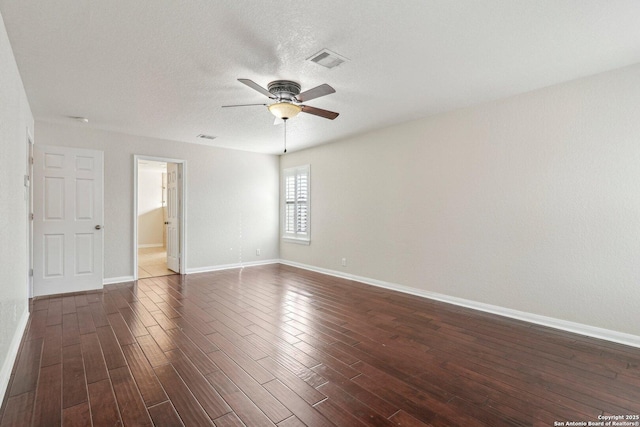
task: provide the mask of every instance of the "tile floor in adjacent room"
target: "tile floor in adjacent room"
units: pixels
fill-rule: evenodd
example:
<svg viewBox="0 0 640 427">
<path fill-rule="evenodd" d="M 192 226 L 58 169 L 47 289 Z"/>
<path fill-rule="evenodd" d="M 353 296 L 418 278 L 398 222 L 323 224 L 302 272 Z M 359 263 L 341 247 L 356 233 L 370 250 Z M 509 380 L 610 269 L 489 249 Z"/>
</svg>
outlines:
<svg viewBox="0 0 640 427">
<path fill-rule="evenodd" d="M 166 257 L 166 248 L 162 247 L 153 247 L 149 248 L 138 248 L 138 278 L 145 278 L 172 275 L 177 273 L 167 268 Z"/>
</svg>

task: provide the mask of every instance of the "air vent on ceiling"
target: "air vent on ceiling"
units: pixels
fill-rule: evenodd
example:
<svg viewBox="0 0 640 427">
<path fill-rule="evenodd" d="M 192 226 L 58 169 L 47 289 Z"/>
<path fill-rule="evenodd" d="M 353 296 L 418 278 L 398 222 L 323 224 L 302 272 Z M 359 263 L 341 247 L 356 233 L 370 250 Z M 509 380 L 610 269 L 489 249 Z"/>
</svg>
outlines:
<svg viewBox="0 0 640 427">
<path fill-rule="evenodd" d="M 213 140 L 217 137 L 213 136 L 204 134 L 200 134 L 196 136 L 198 137 L 196 138 L 204 139 Z"/>
<path fill-rule="evenodd" d="M 308 60 L 312 62 L 316 63 L 330 69 L 336 67 L 345 62 L 349 60 L 348 59 L 338 54 L 327 49 L 324 49 L 319 52 L 311 56 Z"/>
</svg>

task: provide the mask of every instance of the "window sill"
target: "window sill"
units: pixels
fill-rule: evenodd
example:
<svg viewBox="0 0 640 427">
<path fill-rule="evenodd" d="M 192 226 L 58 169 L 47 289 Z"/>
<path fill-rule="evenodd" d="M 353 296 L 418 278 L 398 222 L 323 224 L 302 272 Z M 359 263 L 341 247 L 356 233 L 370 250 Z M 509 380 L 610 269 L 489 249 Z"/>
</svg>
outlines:
<svg viewBox="0 0 640 427">
<path fill-rule="evenodd" d="M 283 242 L 292 243 L 302 245 L 310 245 L 310 239 L 296 238 L 284 236 L 282 238 Z"/>
</svg>

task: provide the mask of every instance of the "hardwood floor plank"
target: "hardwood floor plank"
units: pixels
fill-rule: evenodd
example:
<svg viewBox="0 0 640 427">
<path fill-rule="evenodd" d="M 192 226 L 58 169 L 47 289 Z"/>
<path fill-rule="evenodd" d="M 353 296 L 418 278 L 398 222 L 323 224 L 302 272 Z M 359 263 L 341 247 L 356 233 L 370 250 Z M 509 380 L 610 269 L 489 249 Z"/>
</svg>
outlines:
<svg viewBox="0 0 640 427">
<path fill-rule="evenodd" d="M 120 416 L 114 393 L 112 389 L 111 381 L 107 378 L 100 381 L 88 384 L 88 389 L 91 413 L 94 426 L 112 426 L 121 425 L 122 422 Z"/>
<path fill-rule="evenodd" d="M 152 419 L 155 427 L 175 427 L 184 426 L 181 420 L 172 404 L 168 401 L 154 406 L 148 409 Z"/>
<path fill-rule="evenodd" d="M 180 350 L 174 350 L 166 354 L 171 362 L 171 364 L 178 373 L 186 385 L 208 415 L 213 420 L 231 412 L 231 408 L 228 405 L 215 389 L 212 388 L 205 378 Z"/>
<path fill-rule="evenodd" d="M 151 311 L 150 314 L 159 326 L 165 331 L 178 328 L 178 325 L 171 319 L 166 316 L 163 312 L 156 308 L 156 311 Z M 149 327 L 148 328 L 149 331 Z"/>
<path fill-rule="evenodd" d="M 136 342 L 135 338 L 129 329 L 120 312 L 107 315 L 110 325 L 113 330 L 120 345 L 120 346 L 124 346 L 132 344 Z"/>
<path fill-rule="evenodd" d="M 55 300 L 51 300 L 47 312 L 47 320 L 46 325 L 48 326 L 62 323 L 62 317 L 63 313 L 62 306 L 62 299 L 57 299 Z"/>
<path fill-rule="evenodd" d="M 82 335 L 90 333 L 94 333 L 96 328 L 93 317 L 91 312 L 91 308 L 87 303 L 86 305 L 77 307 L 77 314 L 79 330 L 80 335 Z"/>
<path fill-rule="evenodd" d="M 256 333 L 246 337 L 247 340 L 257 346 L 275 359 L 278 359 L 277 354 L 284 354 L 288 357 L 294 359 L 308 368 L 311 368 L 320 364 L 318 360 L 312 357 L 285 341 L 280 339 L 276 336 L 268 334 L 263 334 L 264 330 L 260 328 L 255 328 Z"/>
<path fill-rule="evenodd" d="M 87 394 L 85 373 L 80 343 L 68 346 L 63 347 L 63 361 L 62 365 L 63 371 L 63 396 L 62 396 L 63 410 L 87 401 Z"/>
<path fill-rule="evenodd" d="M 148 335 L 149 333 L 146 328 L 142 321 L 138 318 L 130 307 L 120 308 L 119 311 L 126 323 L 131 332 L 136 338 L 141 336 Z"/>
<path fill-rule="evenodd" d="M 152 422 L 131 374 L 128 367 L 124 366 L 109 370 L 111 381 L 118 405 L 122 421 L 125 426 L 151 426 Z"/>
<path fill-rule="evenodd" d="M 85 294 L 79 294 L 74 296 L 74 301 L 76 308 L 76 312 L 80 307 L 84 307 L 88 305 L 87 295 Z"/>
<path fill-rule="evenodd" d="M 367 424 L 379 426 L 391 426 L 394 424 L 379 413 L 373 408 L 366 405 L 355 397 L 331 382 L 328 382 L 317 389 L 327 395 L 330 401 L 345 410 L 351 411 L 352 415 L 364 423 Z"/>
<path fill-rule="evenodd" d="M 268 342 L 260 337 L 253 335 L 249 335 L 246 339 L 268 354 L 272 359 L 286 368 L 311 386 L 316 387 L 326 382 L 325 379 L 300 362 L 300 358 L 309 364 L 312 364 L 318 360 L 312 358 L 308 359 L 299 355 L 304 352 L 290 354 L 289 352 L 281 350 L 277 345 Z"/>
<path fill-rule="evenodd" d="M 77 314 L 74 312 L 66 314 L 63 314 L 62 326 L 63 340 L 63 347 L 71 345 L 75 345 L 80 343 L 80 333 L 78 323 Z"/>
<path fill-rule="evenodd" d="M 284 420 L 277 424 L 278 427 L 305 427 L 308 425 L 304 423 L 299 419 L 299 418 L 294 415 Z"/>
<path fill-rule="evenodd" d="M 193 326 L 191 322 L 183 319 L 176 319 L 176 322 L 181 329 L 184 334 L 199 347 L 202 352 L 207 353 L 219 350 L 219 348 L 206 337 L 200 330 Z M 203 330 L 216 332 L 212 327 L 208 328 L 203 328 Z"/>
<path fill-rule="evenodd" d="M 232 413 L 229 413 L 225 415 L 214 420 L 216 427 L 242 427 L 246 425 L 238 418 L 236 414 Z"/>
<path fill-rule="evenodd" d="M 211 357 L 224 373 L 229 378 L 262 410 L 273 423 L 277 423 L 291 416 L 291 412 L 261 385 L 221 351 L 210 353 Z"/>
<path fill-rule="evenodd" d="M 44 338 L 46 334 L 47 323 L 48 317 L 48 304 L 46 309 L 38 310 L 31 314 L 26 336 L 26 339 L 29 340 L 37 338 Z"/>
<path fill-rule="evenodd" d="M 164 352 L 170 351 L 178 348 L 177 344 L 173 340 L 165 331 L 161 326 L 157 325 L 146 328 L 147 329 L 160 349 Z"/>
<path fill-rule="evenodd" d="M 42 356 L 40 366 L 43 367 L 62 363 L 62 324 L 47 326 L 46 329 L 46 333 L 44 337 Z"/>
<path fill-rule="evenodd" d="M 62 311 L 63 315 L 67 314 L 74 313 L 76 312 L 75 297 L 73 296 L 65 296 L 63 297 L 62 298 Z"/>
<path fill-rule="evenodd" d="M 140 321 L 146 327 L 157 325 L 156 321 L 150 313 L 146 306 L 142 302 L 140 299 L 129 303 L 129 307 L 131 310 Z M 158 310 L 157 309 L 154 304 L 154 309 Z"/>
<path fill-rule="evenodd" d="M 222 371 L 218 371 L 205 376 L 209 382 L 219 393 L 243 422 L 248 426 L 274 426 L 275 424 L 248 398 L 246 394 L 241 391 Z"/>
<path fill-rule="evenodd" d="M 216 333 L 208 335 L 208 338 L 230 358 L 256 380 L 260 384 L 270 381 L 274 379 L 274 375 L 267 370 L 247 355 L 243 353 L 240 349 L 221 335 Z"/>
<path fill-rule="evenodd" d="M 137 342 L 147 359 L 152 367 L 155 367 L 169 363 L 164 353 L 155 340 L 152 336 L 148 335 L 144 335 L 137 338 Z"/>
<path fill-rule="evenodd" d="M 36 390 L 38 379 L 39 369 L 44 338 L 35 338 L 24 342 L 19 354 L 16 367 L 14 379 L 10 391 L 9 396 L 16 396 L 23 393 Z"/>
<path fill-rule="evenodd" d="M 91 314 L 96 328 L 109 325 L 109 322 L 106 313 L 105 309 L 102 303 L 98 302 L 90 302 L 89 305 Z"/>
<path fill-rule="evenodd" d="M 85 369 L 86 379 L 88 384 L 109 378 L 108 375 L 107 368 L 97 333 L 90 333 L 81 336 L 81 350 Z"/>
<path fill-rule="evenodd" d="M 40 378 L 38 384 L 34 406 L 33 421 L 33 426 L 51 427 L 62 424 L 62 364 L 46 366 L 40 370 Z"/>
<path fill-rule="evenodd" d="M 245 337 L 253 333 L 252 332 L 243 328 L 247 333 L 243 334 L 236 330 L 229 327 L 225 324 L 216 320 L 212 324 L 218 333 L 228 340 L 254 360 L 262 359 L 268 355 L 247 341 Z"/>
<path fill-rule="evenodd" d="M 352 361 L 351 364 L 348 364 L 321 349 L 318 345 L 314 346 L 304 341 L 299 342 L 293 345 L 316 360 L 322 360 L 323 364 L 330 367 L 344 376 L 348 378 L 352 378 L 360 374 L 360 373 L 350 365 L 357 361 Z M 331 350 L 334 354 L 338 352 L 334 349 L 329 349 L 330 352 Z M 350 357 L 348 360 L 352 360 Z"/>
<path fill-rule="evenodd" d="M 334 425 L 341 427 L 364 427 L 368 425 L 354 417 L 350 409 L 346 410 L 335 404 L 332 400 L 327 399 L 315 405 L 314 408 L 326 417 L 327 419 L 331 420 Z"/>
<path fill-rule="evenodd" d="M 4 415 L 0 419 L 0 427 L 12 427 L 27 426 L 31 424 L 32 414 L 32 410 L 34 403 L 35 395 L 35 391 L 31 392 L 28 392 L 8 398 L 7 403 L 3 411 Z"/>
<path fill-rule="evenodd" d="M 167 364 L 158 367 L 154 369 L 163 386 L 170 398 L 176 410 L 186 426 L 214 426 L 213 422 L 205 412 L 187 386 L 182 380 L 171 364 Z"/>
<path fill-rule="evenodd" d="M 330 426 L 333 424 L 310 405 L 301 398 L 294 392 L 279 381 L 276 379 L 265 384 L 264 387 L 274 396 L 280 401 L 284 403 L 289 410 L 304 423 L 311 426 Z"/>
<path fill-rule="evenodd" d="M 88 402 L 84 402 L 68 408 L 63 409 L 63 427 L 92 427 L 92 423 L 90 411 Z"/>
<path fill-rule="evenodd" d="M 393 424 L 397 426 L 414 427 L 430 427 L 431 424 L 424 423 L 411 416 L 404 411 L 400 410 L 395 414 L 391 417 L 389 419 Z"/>
<path fill-rule="evenodd" d="M 279 364 L 269 357 L 267 357 L 257 362 L 261 365 L 269 372 L 289 388 L 295 392 L 309 404 L 313 405 L 327 398 L 326 396 L 308 384 L 286 368 Z"/>
<path fill-rule="evenodd" d="M 104 358 L 108 369 L 110 370 L 121 367 L 126 366 L 126 362 L 122 353 L 121 348 L 111 327 L 109 326 L 103 326 L 96 329 Z"/>
<path fill-rule="evenodd" d="M 138 344 L 133 344 L 123 347 L 123 352 L 127 361 L 128 365 L 147 407 L 166 401 L 168 398 L 153 370 L 152 366 L 149 362 L 143 351 Z"/>
<path fill-rule="evenodd" d="M 325 365 L 320 365 L 313 369 L 330 382 L 340 388 L 346 393 L 369 407 L 374 409 L 376 413 L 380 414 L 383 418 L 388 418 L 398 411 L 397 406 L 393 405 L 366 389 Z M 320 390 L 327 384 L 319 387 Z"/>
<path fill-rule="evenodd" d="M 189 357 L 189 358 L 203 375 L 206 375 L 219 369 L 214 362 L 204 353 L 183 333 L 179 330 L 174 329 L 167 331 L 167 333 L 180 350 Z"/>
</svg>

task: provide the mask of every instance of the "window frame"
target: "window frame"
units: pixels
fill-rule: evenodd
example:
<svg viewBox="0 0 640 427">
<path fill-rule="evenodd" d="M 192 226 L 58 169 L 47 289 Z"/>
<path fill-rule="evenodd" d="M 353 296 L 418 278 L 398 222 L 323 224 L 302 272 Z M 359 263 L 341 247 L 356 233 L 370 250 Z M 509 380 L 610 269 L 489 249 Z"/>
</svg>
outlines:
<svg viewBox="0 0 640 427">
<path fill-rule="evenodd" d="M 308 245 L 310 244 L 311 204 L 311 188 L 310 184 L 311 178 L 310 165 L 308 164 L 283 169 L 282 174 L 282 240 L 286 242 Z M 298 231 L 296 226 L 299 222 L 298 214 L 299 210 L 299 206 L 306 206 L 306 228 L 304 232 Z M 306 199 L 303 204 L 299 194 L 299 179 L 302 175 L 306 175 Z M 287 181 L 289 177 L 293 177 L 294 183 L 294 194 L 293 201 L 287 197 Z M 290 221 L 288 215 L 289 210 L 288 206 L 293 206 L 293 217 Z M 289 221 L 293 222 L 294 231 L 287 231 L 287 225 Z"/>
</svg>

